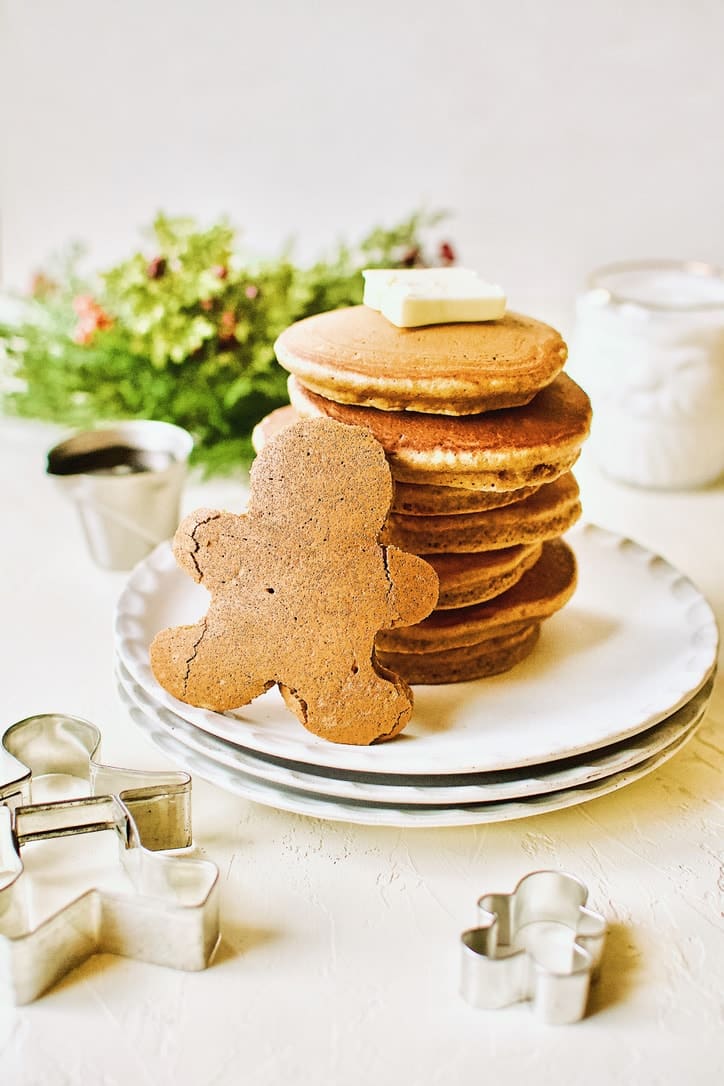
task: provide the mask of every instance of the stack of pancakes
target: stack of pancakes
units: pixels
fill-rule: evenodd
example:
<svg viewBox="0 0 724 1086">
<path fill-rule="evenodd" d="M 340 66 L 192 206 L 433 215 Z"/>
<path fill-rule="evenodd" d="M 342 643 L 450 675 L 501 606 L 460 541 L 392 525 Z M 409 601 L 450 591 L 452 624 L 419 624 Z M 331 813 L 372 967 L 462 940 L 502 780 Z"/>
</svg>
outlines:
<svg viewBox="0 0 724 1086">
<path fill-rule="evenodd" d="M 560 537 L 581 515 L 578 488 L 570 470 L 590 429 L 589 397 L 562 372 L 567 348 L 554 328 L 510 312 L 498 321 L 400 329 L 370 307 L 358 306 L 313 316 L 288 328 L 276 341 L 277 358 L 288 371 L 291 406 L 279 409 L 260 422 L 253 435 L 256 450 L 297 417 L 326 416 L 370 429 L 385 449 L 395 483 L 395 497 L 384 540 L 423 557 L 435 567 L 441 583 L 437 609 L 419 625 L 380 632 L 375 646 L 380 661 L 412 683 L 443 683 L 482 677 L 506 670 L 529 654 L 538 639 L 540 624 L 568 601 L 576 584 L 574 554 Z"/>
</svg>

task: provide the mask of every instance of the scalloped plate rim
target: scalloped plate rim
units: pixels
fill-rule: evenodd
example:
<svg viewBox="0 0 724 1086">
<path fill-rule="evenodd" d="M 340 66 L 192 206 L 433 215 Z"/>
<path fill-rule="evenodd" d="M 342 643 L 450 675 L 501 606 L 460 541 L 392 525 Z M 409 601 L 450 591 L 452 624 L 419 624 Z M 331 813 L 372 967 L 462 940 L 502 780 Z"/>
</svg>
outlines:
<svg viewBox="0 0 724 1086">
<path fill-rule="evenodd" d="M 252 707 L 275 705 L 269 699 L 277 696 L 281 723 L 247 725 L 243 720 L 186 705 L 172 697 L 154 680 L 147 658 L 148 637 L 143 643 L 143 619 L 147 612 L 149 596 L 160 589 L 159 578 L 169 577 L 178 590 L 199 590 L 175 565 L 169 543 L 162 544 L 133 570 L 118 600 L 114 625 L 117 653 L 128 672 L 154 703 L 165 707 L 189 723 L 243 749 L 316 766 L 402 775 L 478 773 L 520 768 L 584 754 L 638 734 L 672 715 L 704 686 L 716 668 L 718 630 L 711 607 L 690 579 L 659 555 L 629 538 L 592 524 L 581 524 L 566 536 L 575 549 L 582 549 L 589 563 L 607 553 L 631 573 L 633 560 L 648 571 L 647 585 L 658 602 L 672 601 L 681 620 L 694 611 L 699 620 L 696 630 L 687 629 L 684 642 L 691 655 L 691 675 L 683 663 L 677 675 L 665 670 L 658 675 L 656 706 L 634 703 L 618 723 L 609 720 L 597 734 L 547 736 L 536 746 L 524 748 L 515 733 L 499 737 L 510 746 L 507 754 L 490 755 L 490 737 L 482 734 L 477 752 L 466 745 L 462 756 L 456 754 L 452 731 L 414 736 L 415 713 L 405 733 L 393 742 L 371 747 L 351 747 L 327 742 L 305 731 L 285 709 L 275 689 L 254 702 Z M 444 695 L 462 699 L 474 688 L 482 693 L 496 680 L 482 680 L 478 683 L 460 684 L 451 696 L 452 687 L 416 687 L 418 706 L 442 690 Z M 535 680 L 535 703 L 530 705 L 536 712 L 552 674 L 547 672 Z M 509 693 L 528 661 L 502 678 Z M 573 707 L 571 727 L 579 723 L 580 708 Z M 567 615 L 565 610 L 549 621 L 549 629 Z M 616 612 L 616 617 L 625 627 L 628 615 Z M 243 728 L 243 742 L 231 733 Z"/>
<path fill-rule="evenodd" d="M 632 768 L 665 749 L 690 730 L 699 726 L 711 700 L 711 683 L 673 714 L 654 728 L 656 733 L 643 744 L 638 735 L 631 738 L 627 759 L 622 750 L 619 764 L 615 764 L 613 755 L 602 755 L 599 765 L 592 764 L 582 755 L 578 766 L 561 771 L 551 762 L 549 772 L 531 777 L 521 776 L 507 787 L 499 782 L 446 785 L 405 785 L 398 780 L 374 782 L 358 781 L 336 776 L 321 777 L 310 770 L 306 772 L 269 762 L 207 733 L 204 745 L 194 740 L 193 733 L 200 730 L 170 710 L 153 704 L 117 661 L 116 681 L 122 700 L 130 699 L 139 711 L 153 718 L 160 728 L 190 750 L 208 756 L 229 768 L 271 784 L 282 785 L 332 798 L 413 804 L 423 806 L 445 803 L 501 802 L 546 794 L 583 785 Z"/>
<path fill-rule="evenodd" d="M 633 767 L 592 783 L 531 797 L 462 807 L 448 807 L 443 810 L 421 806 L 413 810 L 405 810 L 391 806 L 382 807 L 362 800 L 353 806 L 349 801 L 308 792 L 300 792 L 273 786 L 241 772 L 236 773 L 209 757 L 193 751 L 165 732 L 160 734 L 148 722 L 148 717 L 137 707 L 127 706 L 131 718 L 149 740 L 168 757 L 191 773 L 243 798 L 277 810 L 330 821 L 404 829 L 429 829 L 459 827 L 506 822 L 564 810 L 608 795 L 638 781 L 656 770 L 677 754 L 697 733 L 704 715 L 681 736 L 657 754 Z"/>
</svg>

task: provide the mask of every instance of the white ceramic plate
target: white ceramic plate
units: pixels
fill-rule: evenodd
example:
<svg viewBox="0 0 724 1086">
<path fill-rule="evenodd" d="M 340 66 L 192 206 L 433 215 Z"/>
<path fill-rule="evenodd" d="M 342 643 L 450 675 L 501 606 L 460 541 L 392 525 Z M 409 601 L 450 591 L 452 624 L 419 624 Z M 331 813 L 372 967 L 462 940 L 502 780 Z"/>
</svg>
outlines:
<svg viewBox="0 0 724 1086">
<path fill-rule="evenodd" d="M 414 779 L 416 784 L 404 784 L 405 778 L 375 775 L 371 781 L 314 772 L 302 764 L 271 762 L 207 733 L 151 700 L 118 661 L 117 678 L 120 694 L 143 712 L 163 731 L 171 735 L 186 747 L 253 778 L 329 797 L 375 803 L 397 803 L 416 806 L 489 802 L 525 798 L 585 784 L 627 769 L 658 753 L 699 723 L 708 706 L 713 684 L 712 679 L 686 705 L 654 728 L 599 752 L 536 767 L 534 772 L 525 769 L 486 774 L 471 774 L 453 777 L 435 776 Z"/>
<path fill-rule="evenodd" d="M 637 544 L 590 524 L 569 533 L 579 564 L 579 585 L 572 601 L 544 625 L 540 643 L 530 658 L 504 675 L 476 682 L 416 688 L 415 714 L 404 732 L 391 742 L 364 748 L 329 743 L 308 733 L 286 709 L 276 688 L 236 713 L 218 714 L 183 704 L 157 685 L 149 667 L 148 648 L 155 633 L 166 626 L 196 621 L 206 610 L 209 594 L 177 568 L 169 545 L 164 543 L 134 570 L 118 602 L 115 627 L 117 652 L 126 670 L 154 701 L 211 734 L 263 754 L 320 767 L 370 773 L 427 775 L 498 771 L 560 760 L 616 743 L 653 726 L 688 702 L 714 672 L 718 641 L 716 622 L 708 603 L 689 580 L 661 558 Z"/>
<path fill-rule="evenodd" d="M 151 741 L 175 763 L 190 772 L 244 798 L 279 809 L 328 820 L 370 825 L 410 828 L 456 827 L 514 820 L 574 806 L 617 790 L 650 773 L 676 754 L 696 732 L 699 722 L 693 725 L 668 747 L 634 767 L 588 784 L 526 799 L 457 806 L 411 806 L 390 804 L 384 805 L 325 796 L 263 781 L 186 746 L 133 703 L 128 694 L 120 692 L 132 719 Z"/>
</svg>

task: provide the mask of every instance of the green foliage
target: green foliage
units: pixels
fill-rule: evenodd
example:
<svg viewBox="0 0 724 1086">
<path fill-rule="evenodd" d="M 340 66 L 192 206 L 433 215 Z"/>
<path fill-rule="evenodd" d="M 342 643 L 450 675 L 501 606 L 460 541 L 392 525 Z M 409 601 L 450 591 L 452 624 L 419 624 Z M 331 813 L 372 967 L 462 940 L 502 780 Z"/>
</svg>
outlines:
<svg viewBox="0 0 724 1086">
<path fill-rule="evenodd" d="M 193 432 L 196 441 L 195 458 L 208 473 L 229 471 L 251 459 L 250 433 L 255 423 L 270 410 L 286 401 L 286 374 L 276 363 L 272 345 L 281 330 L 310 314 L 361 302 L 363 286 L 361 269 L 426 263 L 421 237 L 441 216 L 416 214 L 391 229 L 376 228 L 354 248 L 341 243 L 330 257 L 307 267 L 296 266 L 288 254 L 264 262 L 244 258 L 236 248 L 234 230 L 225 220 L 203 231 L 192 219 L 158 216 L 151 227 L 148 247 L 89 282 L 77 274 L 82 252 L 76 247 L 58 274 L 36 276 L 31 296 L 22 301 L 20 318 L 0 323 L 0 365 L 5 369 L 3 407 L 6 412 L 84 426 L 105 418 L 144 417 L 173 422 Z"/>
</svg>

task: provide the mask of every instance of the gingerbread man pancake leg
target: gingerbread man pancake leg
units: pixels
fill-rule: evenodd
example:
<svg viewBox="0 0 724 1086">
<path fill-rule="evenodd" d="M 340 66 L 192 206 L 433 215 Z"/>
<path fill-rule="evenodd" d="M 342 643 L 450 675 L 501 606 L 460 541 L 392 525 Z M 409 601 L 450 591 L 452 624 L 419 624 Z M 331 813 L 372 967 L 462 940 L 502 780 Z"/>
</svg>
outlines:
<svg viewBox="0 0 724 1086">
<path fill-rule="evenodd" d="M 294 689 L 282 685 L 280 689 L 287 705 L 309 731 L 323 738 L 339 741 L 340 718 L 348 720 L 344 742 L 366 745 L 392 738 L 402 730 L 409 720 L 412 712 L 413 698 L 409 687 L 405 681 L 371 658 L 365 661 L 355 661 L 346 680 L 332 673 L 324 684 L 317 682 L 308 702 L 304 695 L 304 688 Z M 308 709 L 310 703 L 315 705 L 315 713 L 310 716 Z"/>
<path fill-rule="evenodd" d="M 198 624 L 161 631 L 151 644 L 151 664 L 155 675 L 162 678 L 162 684 L 174 696 L 188 703 L 219 711 L 225 711 L 247 704 L 272 686 L 272 681 L 259 679 L 255 673 L 257 665 L 253 653 L 246 651 L 243 644 L 231 646 L 225 643 L 222 654 L 214 636 L 209 632 L 209 618 Z"/>
<path fill-rule="evenodd" d="M 187 693 L 187 686 L 191 665 L 196 655 L 198 645 L 206 630 L 206 622 L 163 630 L 153 640 L 150 651 L 151 666 L 155 675 L 162 680 L 162 684 L 172 695 L 180 700 L 185 700 Z"/>
</svg>

